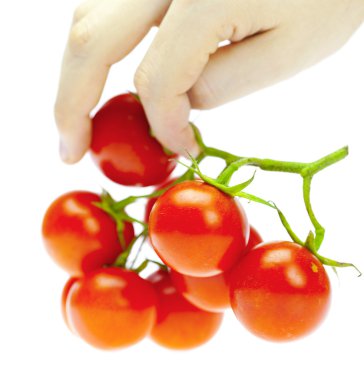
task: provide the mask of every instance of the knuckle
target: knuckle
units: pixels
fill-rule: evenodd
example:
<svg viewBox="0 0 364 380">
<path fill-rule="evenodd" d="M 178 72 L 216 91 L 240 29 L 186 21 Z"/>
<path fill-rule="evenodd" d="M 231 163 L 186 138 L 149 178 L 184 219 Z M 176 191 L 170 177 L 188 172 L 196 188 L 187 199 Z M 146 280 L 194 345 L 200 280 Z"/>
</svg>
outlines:
<svg viewBox="0 0 364 380">
<path fill-rule="evenodd" d="M 136 88 L 139 95 L 143 98 L 147 100 L 148 99 L 152 96 L 153 88 L 155 86 L 152 86 L 151 81 L 151 76 L 150 76 L 148 71 L 144 67 L 140 67 L 136 72 L 134 78 L 134 84 Z"/>
<path fill-rule="evenodd" d="M 76 23 L 83 19 L 88 13 L 88 7 L 86 7 L 85 3 L 78 5 L 75 9 L 73 13 L 73 23 Z"/>
<path fill-rule="evenodd" d="M 86 20 L 83 20 L 72 26 L 69 37 L 69 46 L 72 53 L 76 55 L 81 55 L 84 53 L 93 37 L 93 34 L 91 30 L 90 25 Z"/>
</svg>

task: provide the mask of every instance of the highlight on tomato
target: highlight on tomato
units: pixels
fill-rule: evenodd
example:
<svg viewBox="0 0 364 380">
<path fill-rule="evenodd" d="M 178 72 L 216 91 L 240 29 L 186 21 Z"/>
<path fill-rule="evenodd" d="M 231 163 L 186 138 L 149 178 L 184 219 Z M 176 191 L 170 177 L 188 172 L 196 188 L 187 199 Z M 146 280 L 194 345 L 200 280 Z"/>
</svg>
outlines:
<svg viewBox="0 0 364 380">
<path fill-rule="evenodd" d="M 164 270 L 159 270 L 146 279 L 154 286 L 158 298 L 157 309 L 157 316 L 156 321 L 151 331 L 150 336 L 153 341 L 164 347 L 172 349 L 191 349 L 199 346 L 210 340 L 217 332 L 221 324 L 223 317 L 223 313 L 212 313 L 198 308 L 187 301 L 178 293 L 172 281 L 168 272 Z"/>
<path fill-rule="evenodd" d="M 238 201 L 214 187 L 199 180 L 182 182 L 167 190 L 163 195 L 159 197 L 152 209 L 149 219 L 149 234 L 150 240 L 155 250 L 163 262 L 177 272 L 188 275 L 199 277 L 206 277 L 213 276 L 228 270 L 232 267 L 246 248 L 249 235 L 249 226 L 247 218 L 241 206 Z"/>
<path fill-rule="evenodd" d="M 232 308 L 237 318 L 250 332 L 264 339 L 275 341 L 287 341 L 296 339 L 304 336 L 316 329 L 323 320 L 329 308 L 331 291 L 329 279 L 321 262 L 307 249 L 295 243 L 280 241 L 278 242 L 264 243 L 259 245 L 244 256 L 233 270 L 230 279 L 230 296 Z"/>
<path fill-rule="evenodd" d="M 165 181 L 176 166 L 176 154 L 168 153 L 152 135 L 143 107 L 135 95 L 129 93 L 116 96 L 108 101 L 94 116 L 92 122 L 92 138 L 90 150 L 94 162 L 109 179 L 119 184 L 130 186 L 146 186 L 157 185 Z"/>
<path fill-rule="evenodd" d="M 191 303 L 197 307 L 210 312 L 221 312 L 230 307 L 229 284 L 230 271 L 225 272 L 211 277 L 197 277 L 185 275 L 172 270 L 170 273 L 172 281 L 179 293 Z M 254 227 L 250 226 L 250 234 L 248 244 L 245 251 L 241 254 L 244 254 L 263 241 L 258 232 Z"/>
<path fill-rule="evenodd" d="M 110 267 L 96 270 L 77 280 L 71 287 L 67 295 L 65 307 L 66 317 L 70 325 L 77 335 L 94 347 L 102 349 L 117 349 L 127 347 L 140 341 L 149 334 L 154 324 L 156 316 L 156 295 L 152 285 L 134 272 L 116 267 Z"/>
<path fill-rule="evenodd" d="M 129 245 L 134 236 L 134 229 L 131 223 L 125 221 L 123 232 L 123 247 L 118 236 L 116 222 L 104 211 L 94 204 L 101 201 L 100 195 L 86 191 L 72 191 L 61 196 L 52 202 L 44 215 L 42 227 L 42 236 L 47 251 L 57 264 L 73 276 L 81 275 L 108 264 L 112 264 L 120 253 Z"/>
<path fill-rule="evenodd" d="M 75 277 L 70 277 L 69 279 L 64 286 L 62 291 L 61 300 L 61 306 L 62 316 L 65 323 L 68 328 L 71 332 L 76 333 L 70 324 L 69 320 L 68 319 L 66 308 L 66 304 L 69 292 L 73 285 L 77 282 L 79 278 Z"/>
</svg>

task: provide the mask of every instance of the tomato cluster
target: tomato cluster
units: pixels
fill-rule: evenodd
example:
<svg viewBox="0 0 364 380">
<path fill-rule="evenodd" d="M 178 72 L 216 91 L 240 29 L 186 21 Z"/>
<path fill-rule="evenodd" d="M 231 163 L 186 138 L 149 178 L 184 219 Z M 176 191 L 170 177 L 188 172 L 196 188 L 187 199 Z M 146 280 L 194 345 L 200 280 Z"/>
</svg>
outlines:
<svg viewBox="0 0 364 380">
<path fill-rule="evenodd" d="M 284 241 L 264 243 L 256 229 L 250 226 L 246 215 L 238 200 L 204 181 L 193 179 L 186 180 L 168 179 L 175 164 L 151 134 L 142 106 L 133 94 L 125 94 L 110 100 L 94 117 L 94 130 L 91 151 L 96 162 L 109 178 L 121 184 L 139 186 L 157 185 L 158 191 L 150 195 L 145 211 L 144 232 L 148 231 L 149 241 L 163 263 L 158 270 L 148 276 L 141 275 L 141 269 L 129 264 L 128 256 L 137 238 L 133 226 L 137 220 L 128 216 L 124 209 L 127 203 L 105 200 L 102 195 L 84 191 L 75 191 L 62 195 L 51 204 L 45 214 L 42 229 L 45 246 L 50 255 L 71 277 L 64 287 L 62 297 L 62 312 L 69 329 L 93 346 L 104 349 L 122 348 L 136 343 L 147 336 L 164 347 L 176 349 L 189 349 L 205 343 L 218 331 L 225 310 L 231 307 L 239 321 L 255 335 L 270 340 L 289 340 L 301 337 L 312 331 L 324 318 L 330 302 L 330 285 L 328 277 L 320 261 L 305 248 L 295 243 Z"/>
</svg>

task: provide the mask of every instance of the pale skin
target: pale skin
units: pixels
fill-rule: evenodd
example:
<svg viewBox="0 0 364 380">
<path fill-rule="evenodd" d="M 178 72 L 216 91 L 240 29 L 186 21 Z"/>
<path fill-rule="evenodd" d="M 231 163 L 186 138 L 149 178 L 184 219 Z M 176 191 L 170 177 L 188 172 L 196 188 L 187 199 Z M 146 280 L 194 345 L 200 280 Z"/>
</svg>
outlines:
<svg viewBox="0 0 364 380">
<path fill-rule="evenodd" d="M 121 60 L 133 50 L 154 25 L 159 27 L 156 36 L 135 73 L 134 83 L 155 136 L 166 148 L 184 155 L 188 152 L 195 155 L 199 150 L 188 122 L 190 109 L 209 109 L 241 97 L 285 79 L 320 61 L 342 47 L 364 20 L 364 0 L 99 0 L 88 0 L 76 9 L 64 56 L 55 108 L 55 116 L 61 140 L 61 158 L 68 163 L 74 163 L 80 160 L 88 149 L 91 137 L 91 120 L 89 115 L 100 99 L 110 67 Z M 230 42 L 221 46 L 222 41 Z"/>
</svg>

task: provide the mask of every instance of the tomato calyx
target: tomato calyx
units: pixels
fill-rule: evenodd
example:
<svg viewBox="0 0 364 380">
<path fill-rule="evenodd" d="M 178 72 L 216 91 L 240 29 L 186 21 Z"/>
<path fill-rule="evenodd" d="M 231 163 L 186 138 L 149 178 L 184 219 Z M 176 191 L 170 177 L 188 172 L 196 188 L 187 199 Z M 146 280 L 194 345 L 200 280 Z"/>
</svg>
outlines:
<svg viewBox="0 0 364 380">
<path fill-rule="evenodd" d="M 130 216 L 126 213 L 125 208 L 126 205 L 132 203 L 129 198 L 126 202 L 121 201 L 117 203 L 107 191 L 103 190 L 100 197 L 101 201 L 93 203 L 108 214 L 116 222 L 118 235 L 123 251 L 119 254 L 114 262 L 111 266 L 127 269 L 138 274 L 144 270 L 150 264 L 154 264 L 163 270 L 167 270 L 167 266 L 159 262 L 145 258 L 138 266 L 134 266 L 138 258 L 141 250 L 148 236 L 148 224 Z M 136 235 L 128 245 L 125 244 L 124 234 L 125 222 L 136 223 L 142 226 L 142 229 L 140 233 Z M 138 241 L 141 241 L 134 258 L 129 265 L 129 259 Z M 134 200 L 139 197 L 128 197 Z M 151 197 L 155 192 L 147 196 Z M 176 182 L 180 181 L 180 177 Z"/>
<path fill-rule="evenodd" d="M 94 205 L 98 207 L 108 214 L 116 223 L 118 236 L 123 250 L 127 249 L 124 238 L 123 233 L 125 226 L 125 222 L 135 223 L 142 224 L 143 228 L 147 228 L 147 224 L 137 219 L 130 216 L 125 212 L 124 208 L 116 207 L 116 203 L 117 204 L 110 194 L 104 189 L 100 197 L 101 201 L 99 202 L 95 202 Z"/>
<path fill-rule="evenodd" d="M 117 232 L 120 243 L 123 250 L 118 256 L 112 266 L 126 268 L 127 262 L 132 250 L 132 249 L 137 241 L 142 238 L 145 240 L 147 236 L 148 232 L 148 225 L 145 223 L 137 219 L 132 217 L 127 214 L 124 207 L 120 207 L 117 203 L 107 191 L 103 190 L 100 197 L 101 201 L 99 202 L 95 202 L 94 204 L 105 212 L 114 220 L 116 224 Z M 124 237 L 124 230 L 126 222 L 140 224 L 143 228 L 141 232 L 133 238 L 133 240 L 127 246 Z"/>
</svg>

